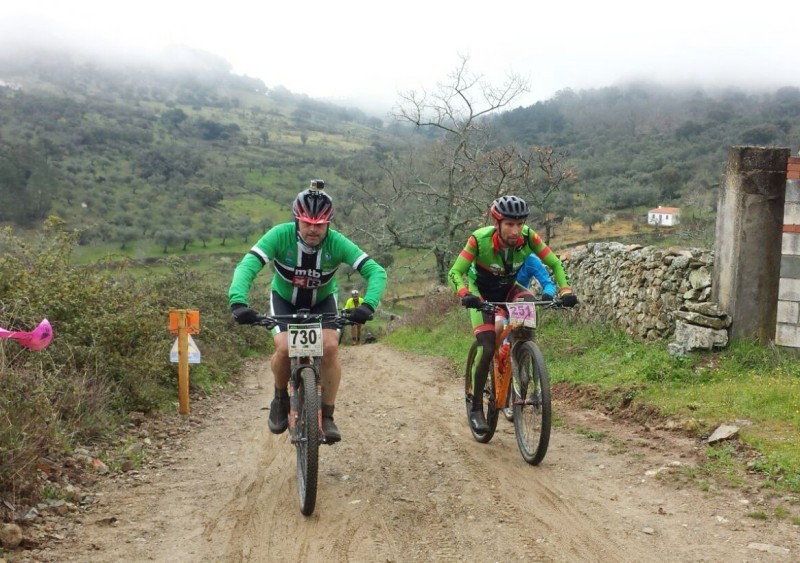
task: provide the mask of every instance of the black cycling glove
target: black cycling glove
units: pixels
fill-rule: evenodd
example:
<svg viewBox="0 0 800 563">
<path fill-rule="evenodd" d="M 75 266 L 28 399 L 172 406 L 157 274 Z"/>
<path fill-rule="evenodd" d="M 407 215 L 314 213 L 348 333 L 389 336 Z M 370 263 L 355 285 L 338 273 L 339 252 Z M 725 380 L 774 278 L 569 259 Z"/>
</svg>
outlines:
<svg viewBox="0 0 800 563">
<path fill-rule="evenodd" d="M 479 308 L 482 302 L 481 298 L 470 293 L 466 293 L 461 299 L 461 303 L 464 307 L 469 308 Z"/>
<path fill-rule="evenodd" d="M 560 303 L 565 307 L 574 307 L 578 302 L 577 296 L 571 292 L 569 293 L 565 293 L 560 296 Z"/>
<path fill-rule="evenodd" d="M 259 316 L 258 312 L 241 303 L 235 303 L 231 305 L 231 311 L 235 321 L 239 324 L 252 324 L 258 321 Z"/>
<path fill-rule="evenodd" d="M 372 320 L 373 316 L 374 310 L 368 303 L 363 303 L 357 307 L 349 310 L 349 319 L 354 322 L 358 324 L 365 324 L 368 320 Z"/>
</svg>

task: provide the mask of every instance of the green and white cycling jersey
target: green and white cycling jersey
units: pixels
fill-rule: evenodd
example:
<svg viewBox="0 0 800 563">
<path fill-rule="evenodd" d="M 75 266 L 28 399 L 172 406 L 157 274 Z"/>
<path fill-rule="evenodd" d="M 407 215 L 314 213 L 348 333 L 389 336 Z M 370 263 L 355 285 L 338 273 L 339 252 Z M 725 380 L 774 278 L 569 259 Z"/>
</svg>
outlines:
<svg viewBox="0 0 800 563">
<path fill-rule="evenodd" d="M 342 234 L 330 227 L 324 241 L 316 248 L 309 247 L 299 238 L 295 222 L 279 224 L 269 230 L 250 250 L 236 266 L 228 294 L 229 304 L 240 303 L 248 306 L 247 297 L 256 275 L 271 261 L 273 268 L 272 290 L 298 308 L 310 308 L 331 295 L 337 296 L 338 286 L 335 275 L 341 263 L 347 264 L 360 273 L 368 283 L 363 300 L 376 309 L 385 288 L 387 278 L 385 270 L 354 243 Z"/>
</svg>

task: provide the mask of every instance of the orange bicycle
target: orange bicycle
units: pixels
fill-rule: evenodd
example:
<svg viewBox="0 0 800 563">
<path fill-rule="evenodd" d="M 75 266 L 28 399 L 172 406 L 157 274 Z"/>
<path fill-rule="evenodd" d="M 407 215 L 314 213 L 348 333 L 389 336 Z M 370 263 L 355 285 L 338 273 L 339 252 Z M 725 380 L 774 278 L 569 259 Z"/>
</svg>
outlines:
<svg viewBox="0 0 800 563">
<path fill-rule="evenodd" d="M 498 307 L 507 308 L 510 320 L 497 337 L 494 355 L 490 364 L 490 372 L 482 393 L 484 414 L 489 427 L 487 432 L 477 432 L 469 425 L 474 439 L 482 443 L 488 443 L 495 434 L 499 413 L 506 408 L 513 409 L 513 420 L 517 444 L 524 460 L 531 465 L 537 465 L 544 459 L 549 443 L 551 424 L 551 403 L 550 384 L 543 355 L 534 339 L 537 319 L 535 307 L 563 308 L 559 301 L 538 301 L 534 302 L 493 303 L 484 301 L 478 309 L 485 312 L 495 313 Z M 465 374 L 465 395 L 468 421 L 474 393 L 474 371 L 483 348 L 475 341 L 469 351 Z"/>
</svg>

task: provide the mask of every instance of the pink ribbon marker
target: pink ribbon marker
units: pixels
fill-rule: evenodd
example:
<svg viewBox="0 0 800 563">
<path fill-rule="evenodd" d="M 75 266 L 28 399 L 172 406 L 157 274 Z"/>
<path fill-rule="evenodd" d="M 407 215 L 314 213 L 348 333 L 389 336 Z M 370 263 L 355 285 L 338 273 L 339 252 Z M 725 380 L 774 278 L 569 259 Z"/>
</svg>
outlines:
<svg viewBox="0 0 800 563">
<path fill-rule="evenodd" d="M 53 335 L 52 327 L 45 317 L 34 330 L 29 332 L 21 331 L 9 331 L 0 327 L 0 338 L 13 339 L 17 340 L 21 345 L 31 350 L 41 350 L 48 346 L 52 339 Z"/>
</svg>

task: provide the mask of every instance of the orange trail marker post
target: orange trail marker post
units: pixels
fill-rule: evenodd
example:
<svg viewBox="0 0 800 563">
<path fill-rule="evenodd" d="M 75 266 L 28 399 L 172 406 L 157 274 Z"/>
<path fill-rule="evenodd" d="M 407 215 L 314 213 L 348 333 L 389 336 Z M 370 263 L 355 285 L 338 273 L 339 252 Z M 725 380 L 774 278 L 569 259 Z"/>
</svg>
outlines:
<svg viewBox="0 0 800 563">
<path fill-rule="evenodd" d="M 169 322 L 170 332 L 177 333 L 178 363 L 178 384 L 179 414 L 189 414 L 189 334 L 195 334 L 199 333 L 199 311 L 193 310 L 174 310 L 169 312 Z"/>
</svg>

